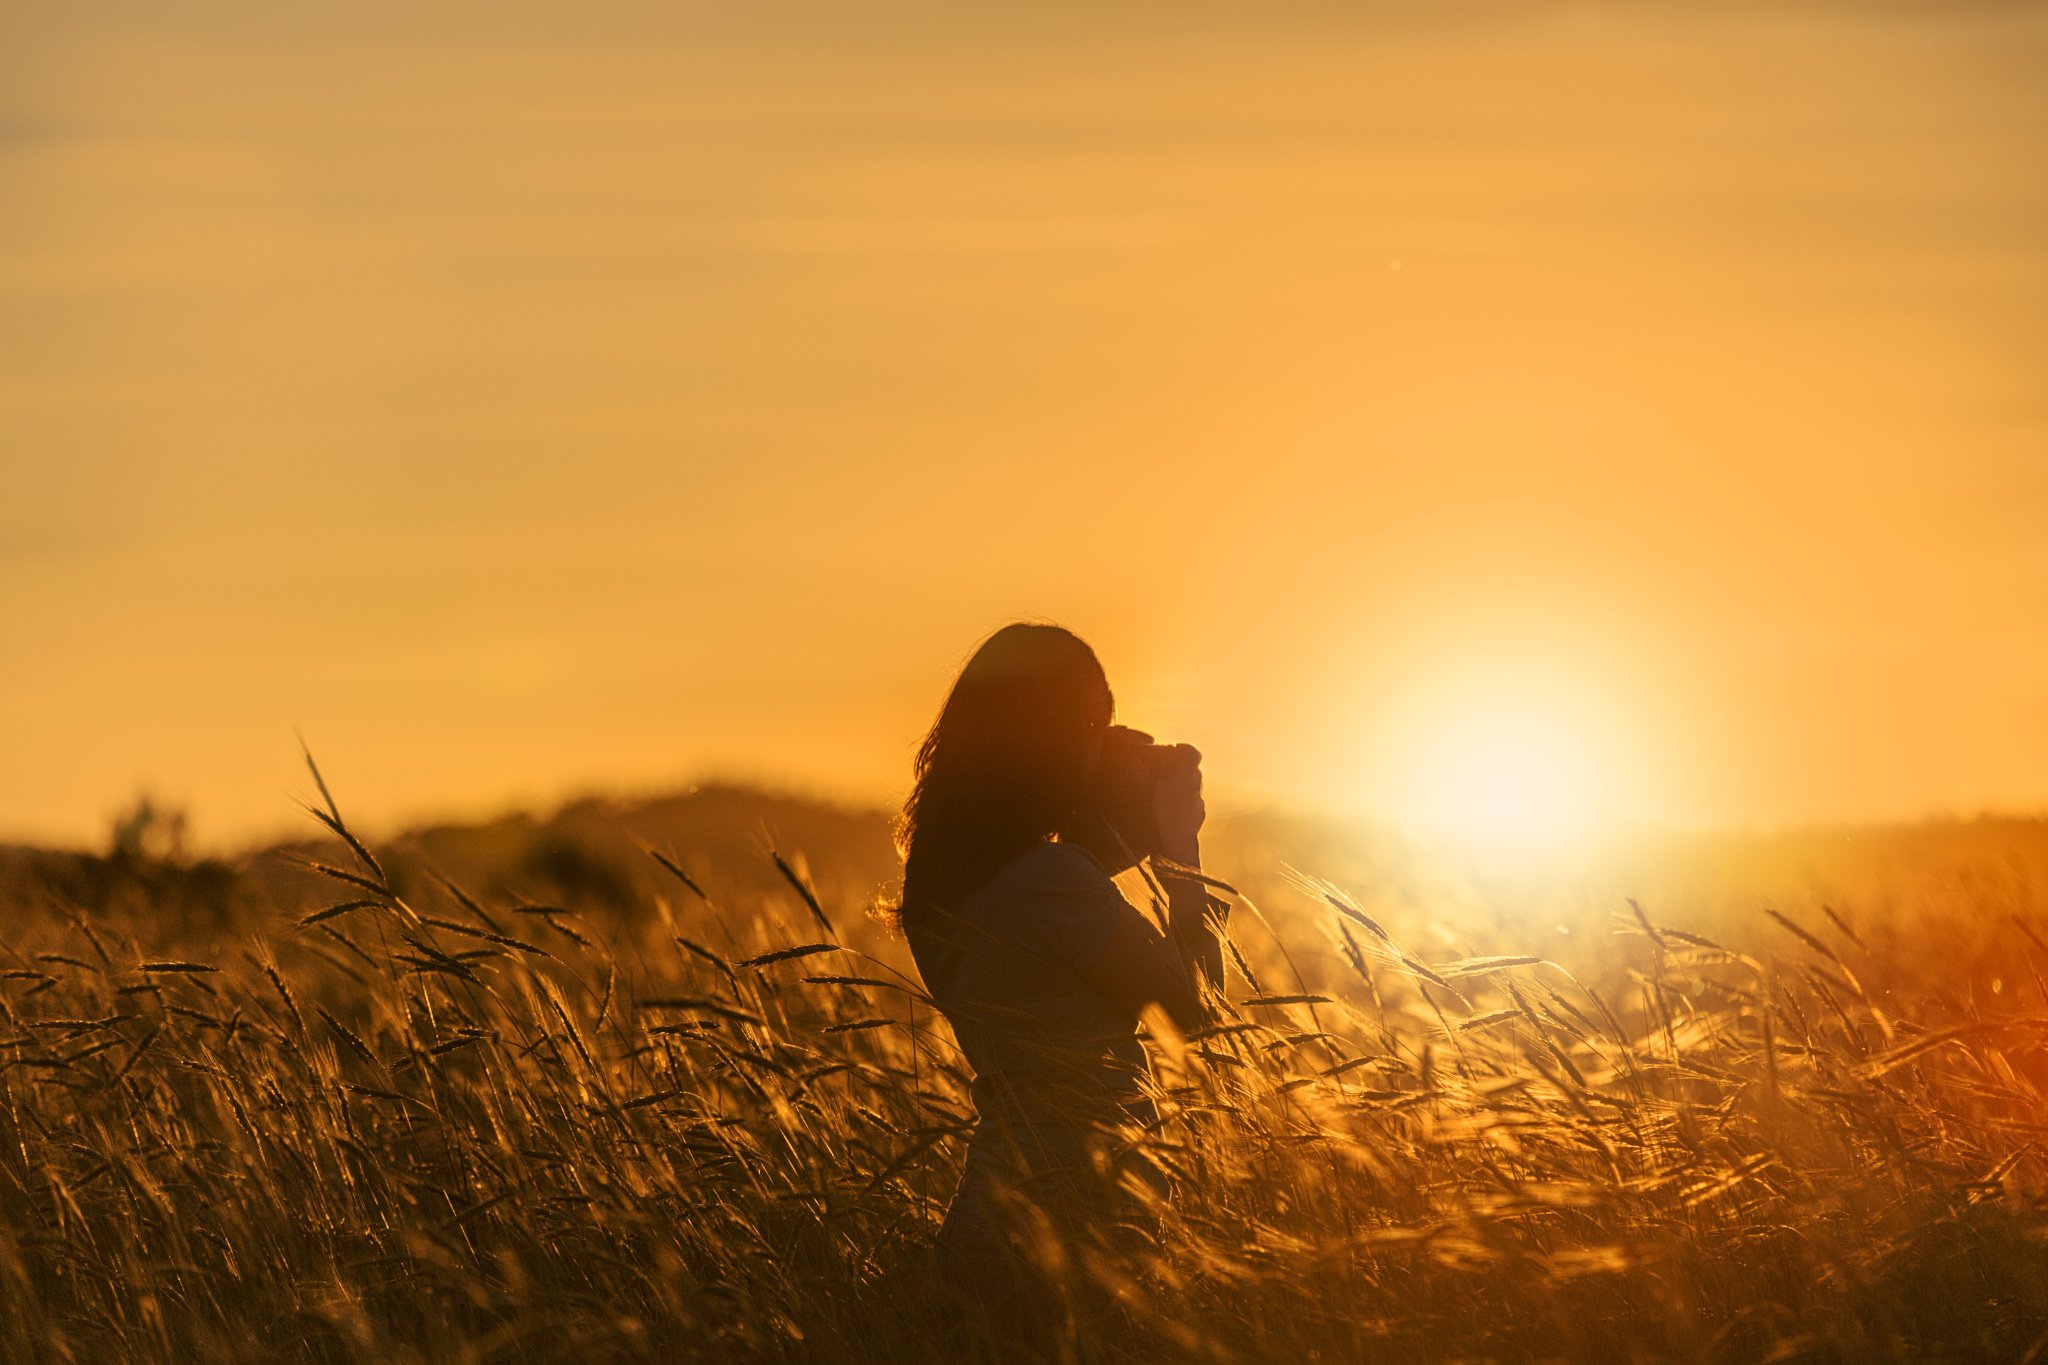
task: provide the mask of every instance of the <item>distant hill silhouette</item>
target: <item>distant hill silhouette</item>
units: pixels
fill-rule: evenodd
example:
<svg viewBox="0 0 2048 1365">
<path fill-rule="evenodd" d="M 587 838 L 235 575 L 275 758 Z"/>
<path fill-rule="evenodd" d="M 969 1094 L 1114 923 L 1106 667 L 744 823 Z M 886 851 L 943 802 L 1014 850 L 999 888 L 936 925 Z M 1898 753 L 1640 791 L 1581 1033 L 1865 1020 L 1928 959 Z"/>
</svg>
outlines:
<svg viewBox="0 0 2048 1365">
<path fill-rule="evenodd" d="M 700 900 L 751 912 L 764 898 L 783 902 L 808 915 L 771 855 L 777 853 L 840 915 L 860 918 L 900 873 L 886 812 L 731 784 L 710 784 L 639 800 L 580 798 L 545 814 L 516 813 L 481 822 L 425 825 L 372 841 L 402 895 L 443 898 L 442 877 L 486 904 L 546 903 L 630 917 L 653 911 L 658 896 L 683 906 Z M 168 932 L 222 930 L 295 915 L 335 900 L 334 884 L 304 868 L 305 858 L 346 861 L 338 840 L 312 837 L 261 847 L 233 857 L 190 859 L 175 851 L 142 852 L 133 834 L 104 853 L 0 844 L 0 909 L 68 912 L 131 921 L 137 929 Z M 667 856 L 698 891 L 663 866 L 648 850 Z"/>
</svg>

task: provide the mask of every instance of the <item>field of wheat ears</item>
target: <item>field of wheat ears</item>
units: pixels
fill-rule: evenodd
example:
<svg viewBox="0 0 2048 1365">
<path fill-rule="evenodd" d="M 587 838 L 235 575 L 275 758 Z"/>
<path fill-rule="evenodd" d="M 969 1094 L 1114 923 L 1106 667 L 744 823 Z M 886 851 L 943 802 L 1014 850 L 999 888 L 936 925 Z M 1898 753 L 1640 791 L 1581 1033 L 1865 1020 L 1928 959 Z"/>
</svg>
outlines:
<svg viewBox="0 0 2048 1365">
<path fill-rule="evenodd" d="M 0 1356 L 8 1361 L 993 1360 L 999 1351 L 944 1308 L 928 1255 L 972 1121 L 959 1059 L 895 938 L 860 905 L 831 904 L 805 872 L 831 850 L 763 852 L 771 880 L 750 903 L 727 903 L 683 856 L 649 848 L 650 887 L 636 912 L 493 899 L 359 840 L 328 799 L 307 872 L 329 895 L 210 935 L 207 956 L 185 955 L 151 921 L 46 909 L 8 925 L 0 1008 Z M 1209 863 L 1230 886 L 1235 963 L 1230 1018 L 1200 1036 L 1151 1038 L 1163 1121 L 1135 1138 L 1178 1176 L 1156 1258 L 1139 1265 L 1067 1264 L 1067 1277 L 1110 1276 L 1140 1331 L 1114 1342 L 1067 1336 L 1055 1355 L 1212 1361 L 2033 1359 L 2048 1342 L 2048 1224 L 2041 1199 L 2048 1004 L 2032 894 L 2048 867 L 2038 828 L 1980 851 L 1959 840 L 1843 871 L 1824 893 L 1796 857 L 1775 900 L 1715 881 L 1734 848 L 1695 849 L 1632 869 L 1640 895 L 1580 885 L 1529 914 L 1400 869 L 1346 883 L 1245 852 Z"/>
</svg>

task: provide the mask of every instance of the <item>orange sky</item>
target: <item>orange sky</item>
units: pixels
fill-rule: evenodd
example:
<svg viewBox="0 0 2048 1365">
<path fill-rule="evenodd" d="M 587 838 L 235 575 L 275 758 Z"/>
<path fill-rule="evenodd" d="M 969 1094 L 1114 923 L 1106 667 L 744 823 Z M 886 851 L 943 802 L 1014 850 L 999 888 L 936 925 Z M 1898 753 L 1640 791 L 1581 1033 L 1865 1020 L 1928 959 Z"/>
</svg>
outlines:
<svg viewBox="0 0 2048 1365">
<path fill-rule="evenodd" d="M 717 18 L 622 5 L 349 5 L 345 17 L 235 0 L 172 6 L 6 6 L 0 32 L 0 836 L 89 839 L 139 786 L 185 802 L 214 839 L 294 828 L 299 726 L 352 811 L 376 822 L 724 772 L 891 800 L 952 671 L 979 636 L 1017 615 L 1059 619 L 1097 644 L 1128 720 L 1201 745 L 1219 799 L 1273 798 L 1394 814 L 1468 799 L 1461 746 L 1528 743 L 1586 778 L 1605 814 L 1750 823 L 2048 805 L 2048 17 L 2035 7 L 1980 4 L 1245 7 L 727 5 Z"/>
</svg>

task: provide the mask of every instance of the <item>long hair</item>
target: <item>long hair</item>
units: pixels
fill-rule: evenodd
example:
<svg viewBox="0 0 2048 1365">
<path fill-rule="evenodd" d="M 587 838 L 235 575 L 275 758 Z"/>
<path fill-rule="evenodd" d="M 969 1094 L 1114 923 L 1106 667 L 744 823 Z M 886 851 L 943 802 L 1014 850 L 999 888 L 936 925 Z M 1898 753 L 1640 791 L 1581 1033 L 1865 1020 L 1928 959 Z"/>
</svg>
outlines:
<svg viewBox="0 0 2048 1365">
<path fill-rule="evenodd" d="M 1056 625 L 1019 622 L 1004 626 L 984 641 L 962 669 L 913 763 L 913 786 L 903 806 L 895 837 L 906 866 L 898 916 L 906 931 L 956 910 L 959 901 L 988 880 L 1006 861 L 1070 821 L 1084 797 L 1089 742 L 1114 716 L 1114 699 L 1095 652 L 1075 634 Z"/>
</svg>

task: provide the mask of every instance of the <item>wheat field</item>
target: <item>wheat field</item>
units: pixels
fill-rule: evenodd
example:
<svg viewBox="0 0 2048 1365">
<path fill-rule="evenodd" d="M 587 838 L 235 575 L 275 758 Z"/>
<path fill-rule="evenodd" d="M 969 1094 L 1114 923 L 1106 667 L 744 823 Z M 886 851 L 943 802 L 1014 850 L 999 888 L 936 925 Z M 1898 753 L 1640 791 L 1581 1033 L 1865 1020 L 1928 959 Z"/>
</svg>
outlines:
<svg viewBox="0 0 2048 1365">
<path fill-rule="evenodd" d="M 379 849 L 352 833 L 324 789 L 295 893 L 195 921 L 147 887 L 121 912 L 13 892 L 0 995 L 0 1359 L 12 1361 L 871 1361 L 1000 1359 L 1004 1348 L 946 1309 L 929 1257 L 972 1117 L 959 1058 L 894 937 L 825 847 L 760 848 L 743 884 L 729 863 L 755 854 L 651 847 L 613 880 L 557 876 L 553 901 L 469 887 L 415 847 Z M 1133 1333 L 1056 1332 L 1054 1358 L 1214 1361 L 2034 1360 L 2048 1344 L 2048 1228 L 2040 1196 L 2048 1001 L 2040 908 L 2048 835 L 2022 821 L 1787 839 L 1670 840 L 1548 882 L 1435 867 L 1392 846 L 1291 844 L 1251 822 L 1215 833 L 1207 863 L 1233 900 L 1232 1016 L 1198 1036 L 1151 1038 L 1162 1123 L 1132 1139 L 1176 1174 L 1156 1257 L 1064 1269 L 1122 1297 Z"/>
</svg>

